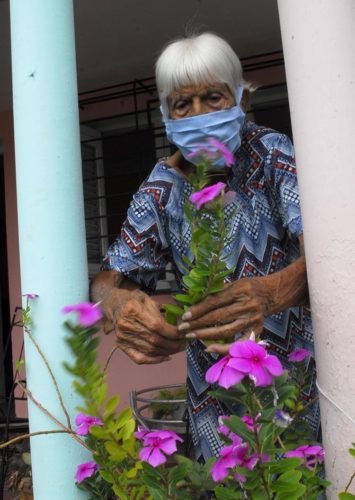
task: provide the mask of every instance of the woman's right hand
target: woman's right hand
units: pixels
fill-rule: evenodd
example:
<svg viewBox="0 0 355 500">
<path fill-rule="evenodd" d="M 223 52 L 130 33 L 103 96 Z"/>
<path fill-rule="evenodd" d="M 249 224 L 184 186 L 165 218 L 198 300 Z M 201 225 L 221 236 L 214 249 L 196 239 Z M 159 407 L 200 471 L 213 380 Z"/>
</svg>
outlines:
<svg viewBox="0 0 355 500">
<path fill-rule="evenodd" d="M 100 305 L 115 331 L 119 348 L 124 352 L 137 364 L 156 364 L 170 359 L 170 355 L 185 349 L 186 341 L 183 334 L 179 332 L 176 327 L 169 324 L 163 318 L 158 304 L 146 294 L 139 290 L 128 290 L 116 288 L 111 290 Z"/>
</svg>

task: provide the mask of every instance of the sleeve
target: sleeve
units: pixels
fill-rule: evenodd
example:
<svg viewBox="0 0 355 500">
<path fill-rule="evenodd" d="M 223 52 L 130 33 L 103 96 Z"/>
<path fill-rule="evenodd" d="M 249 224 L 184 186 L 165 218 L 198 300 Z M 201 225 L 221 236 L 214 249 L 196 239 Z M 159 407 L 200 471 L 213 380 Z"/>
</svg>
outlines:
<svg viewBox="0 0 355 500">
<path fill-rule="evenodd" d="M 282 222 L 283 226 L 287 231 L 290 238 L 293 239 L 297 238 L 303 233 L 299 192 L 296 166 L 295 162 L 294 149 L 291 140 L 285 135 L 274 132 L 269 139 L 270 143 L 267 145 L 269 152 L 266 162 L 265 169 L 265 173 L 268 180 L 272 196 Z"/>
<path fill-rule="evenodd" d="M 160 273 L 165 267 L 168 261 L 169 251 L 166 236 L 166 220 L 165 207 L 156 201 L 153 194 L 141 189 L 134 196 L 129 207 L 126 219 L 122 226 L 120 235 L 109 247 L 103 262 L 102 270 L 116 270 L 137 283 L 142 289 L 154 291 Z"/>
</svg>

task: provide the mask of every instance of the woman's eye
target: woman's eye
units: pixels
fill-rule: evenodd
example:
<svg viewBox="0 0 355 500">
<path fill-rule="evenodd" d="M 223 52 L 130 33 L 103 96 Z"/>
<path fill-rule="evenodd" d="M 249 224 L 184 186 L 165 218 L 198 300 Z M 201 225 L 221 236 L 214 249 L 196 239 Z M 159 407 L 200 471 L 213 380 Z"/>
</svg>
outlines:
<svg viewBox="0 0 355 500">
<path fill-rule="evenodd" d="M 208 99 L 212 102 L 216 103 L 220 101 L 222 99 L 222 95 L 217 93 L 213 93 L 208 96 Z"/>
<path fill-rule="evenodd" d="M 174 106 L 176 110 L 180 110 L 184 109 L 188 106 L 188 102 L 186 101 L 184 101 L 180 100 L 182 101 L 177 101 Z"/>
</svg>

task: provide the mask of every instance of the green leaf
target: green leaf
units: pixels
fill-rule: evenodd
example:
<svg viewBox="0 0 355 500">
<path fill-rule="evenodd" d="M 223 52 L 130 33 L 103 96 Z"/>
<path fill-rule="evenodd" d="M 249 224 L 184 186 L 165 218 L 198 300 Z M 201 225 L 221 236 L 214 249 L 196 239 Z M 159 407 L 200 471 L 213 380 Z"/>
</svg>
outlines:
<svg viewBox="0 0 355 500">
<path fill-rule="evenodd" d="M 191 304 L 192 304 L 191 299 L 192 298 L 188 295 L 181 294 L 177 294 L 173 297 L 178 301 L 182 303 Z"/>
<path fill-rule="evenodd" d="M 216 284 L 211 287 L 208 287 L 208 293 L 211 294 L 217 293 L 224 289 L 224 283 L 222 279 L 221 282 L 220 282 Z"/>
<path fill-rule="evenodd" d="M 302 463 L 302 459 L 298 458 L 284 458 L 277 462 L 271 463 L 271 462 L 268 464 L 270 472 L 273 474 L 280 474 L 296 468 Z"/>
<path fill-rule="evenodd" d="M 96 425 L 90 427 L 89 431 L 92 436 L 98 439 L 102 439 L 105 440 L 109 438 L 109 434 L 107 430 L 106 430 L 100 426 Z"/>
<path fill-rule="evenodd" d="M 279 401 L 283 403 L 286 399 L 290 399 L 292 400 L 296 398 L 297 396 L 297 390 L 296 386 L 292 385 L 285 385 L 277 389 L 277 392 L 279 397 Z"/>
<path fill-rule="evenodd" d="M 299 482 L 302 476 L 302 474 L 300 471 L 292 470 L 284 473 L 275 481 L 272 483 L 271 490 L 281 493 L 286 493 L 290 492 L 295 493 L 295 490 L 300 487 Z"/>
<path fill-rule="evenodd" d="M 96 394 L 96 402 L 98 406 L 101 406 L 106 398 L 107 392 L 107 384 L 103 383 L 99 389 Z"/>
<path fill-rule="evenodd" d="M 178 322 L 178 319 L 176 315 L 168 311 L 166 311 L 165 314 L 165 318 L 166 322 L 172 325 L 176 326 Z"/>
<path fill-rule="evenodd" d="M 120 462 L 126 458 L 127 457 L 127 453 L 121 449 L 121 448 L 117 443 L 112 441 L 107 441 L 109 442 L 105 442 L 105 447 L 109 454 L 110 454 L 110 458 L 115 461 Z"/>
<path fill-rule="evenodd" d="M 294 492 L 281 493 L 277 493 L 275 500 L 296 500 L 301 497 L 303 496 L 306 491 L 306 487 L 302 484 L 298 484 L 297 486 L 297 490 Z M 318 498 L 318 493 L 317 496 Z"/>
<path fill-rule="evenodd" d="M 241 498 L 237 496 L 236 495 L 236 491 L 225 487 L 220 486 L 216 486 L 214 490 L 215 495 L 218 500 L 234 500 L 237 498 Z"/>
<path fill-rule="evenodd" d="M 123 427 L 132 417 L 132 411 L 130 407 L 127 407 L 122 411 L 116 420 L 114 426 L 116 430 L 117 430 Z"/>
<path fill-rule="evenodd" d="M 352 494 L 347 492 L 343 492 L 339 494 L 339 499 L 342 500 L 353 500 L 355 499 L 355 495 Z"/>
<path fill-rule="evenodd" d="M 244 422 L 238 416 L 234 415 L 232 415 L 229 420 L 227 420 L 224 422 L 227 427 L 234 433 L 243 439 L 244 441 L 251 442 L 253 441 L 253 435 L 248 429 Z"/>
<path fill-rule="evenodd" d="M 149 486 L 149 491 L 152 496 L 154 500 L 166 500 L 166 496 L 164 491 L 160 488 L 150 488 Z"/>
<path fill-rule="evenodd" d="M 111 472 L 104 470 L 100 469 L 99 472 L 100 476 L 107 482 L 111 484 L 114 484 L 115 480 Z"/>
<path fill-rule="evenodd" d="M 113 396 L 107 403 L 104 410 L 104 415 L 105 419 L 107 417 L 114 412 L 116 408 L 120 402 L 120 398 L 117 394 L 116 396 Z"/>
<path fill-rule="evenodd" d="M 166 312 L 173 313 L 173 314 L 178 316 L 182 316 L 184 312 L 184 309 L 176 305 L 172 304 L 165 304 L 164 307 Z"/>
<path fill-rule="evenodd" d="M 126 422 L 126 423 L 122 429 L 122 440 L 125 441 L 131 438 L 135 429 L 135 421 L 133 418 Z"/>
<path fill-rule="evenodd" d="M 355 457 L 355 449 L 354 448 L 350 448 L 349 451 L 350 454 L 354 457 Z"/>
<path fill-rule="evenodd" d="M 192 279 L 188 276 L 183 276 L 183 281 L 186 286 L 190 289 L 194 290 L 195 291 L 203 291 L 203 286 L 202 288 L 199 282 Z"/>
<path fill-rule="evenodd" d="M 176 483 L 182 480 L 185 476 L 187 472 L 187 464 L 181 464 L 171 468 L 168 475 L 168 478 L 170 482 Z"/>
<path fill-rule="evenodd" d="M 128 500 L 128 498 L 124 491 L 120 489 L 117 485 L 113 485 L 112 489 L 113 489 L 114 492 L 120 500 Z"/>
</svg>

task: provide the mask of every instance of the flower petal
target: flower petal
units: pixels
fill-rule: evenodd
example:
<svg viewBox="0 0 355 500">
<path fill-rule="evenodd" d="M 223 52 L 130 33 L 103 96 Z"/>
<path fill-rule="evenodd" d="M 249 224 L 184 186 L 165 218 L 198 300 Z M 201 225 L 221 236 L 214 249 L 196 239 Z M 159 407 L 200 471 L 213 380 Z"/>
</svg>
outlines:
<svg viewBox="0 0 355 500">
<path fill-rule="evenodd" d="M 177 450 L 176 441 L 173 439 L 169 439 L 165 440 L 162 440 L 160 444 L 159 445 L 159 449 L 161 450 L 168 455 L 170 455 L 176 452 Z"/>
<path fill-rule="evenodd" d="M 149 462 L 151 466 L 156 467 L 166 462 L 167 460 L 166 456 L 157 448 L 155 448 L 152 452 L 148 461 Z"/>
<path fill-rule="evenodd" d="M 195 204 L 198 210 L 200 209 L 202 205 L 211 201 L 217 197 L 223 190 L 226 186 L 226 184 L 222 182 L 217 183 L 206 187 L 200 191 L 192 194 L 190 198 L 191 202 Z"/>
<path fill-rule="evenodd" d="M 209 368 L 206 373 L 205 378 L 205 379 L 209 384 L 213 384 L 217 382 L 218 381 L 225 366 L 231 357 L 227 355 Z"/>
<path fill-rule="evenodd" d="M 276 376 L 280 376 L 283 372 L 283 368 L 279 359 L 274 355 L 267 355 L 264 360 L 263 362 L 263 366 L 267 368 L 267 369 L 272 375 Z"/>
<path fill-rule="evenodd" d="M 252 369 L 249 374 L 249 376 L 254 382 L 256 387 L 263 387 L 271 385 L 273 382 L 273 376 L 269 373 L 267 369 L 260 365 L 255 363 Z"/>
<path fill-rule="evenodd" d="M 293 362 L 300 362 L 307 358 L 307 357 L 311 356 L 311 352 L 305 349 L 301 348 L 299 348 L 292 352 L 288 355 L 288 361 Z"/>
<path fill-rule="evenodd" d="M 142 448 L 139 453 L 139 456 L 142 461 L 148 462 L 149 460 L 149 458 L 153 450 L 154 449 L 150 446 L 148 446 Z"/>
<path fill-rule="evenodd" d="M 236 358 L 233 358 L 229 361 L 228 366 L 235 368 L 234 369 L 244 373 L 245 374 L 247 374 L 252 370 L 254 363 L 252 359 L 240 358 L 234 357 Z"/>
<path fill-rule="evenodd" d="M 229 351 L 229 352 L 232 357 L 241 358 L 252 359 L 257 358 L 262 359 L 267 355 L 267 351 L 259 344 L 252 340 L 245 340 L 247 341 L 233 343 Z"/>
<path fill-rule="evenodd" d="M 98 470 L 98 466 L 95 461 L 89 461 L 78 465 L 77 471 L 75 477 L 76 481 L 79 483 L 86 479 L 86 478 L 90 477 Z"/>
<path fill-rule="evenodd" d="M 243 373 L 228 366 L 226 366 L 222 372 L 218 382 L 218 385 L 226 389 L 227 389 L 239 383 L 243 379 L 245 375 Z"/>
</svg>

